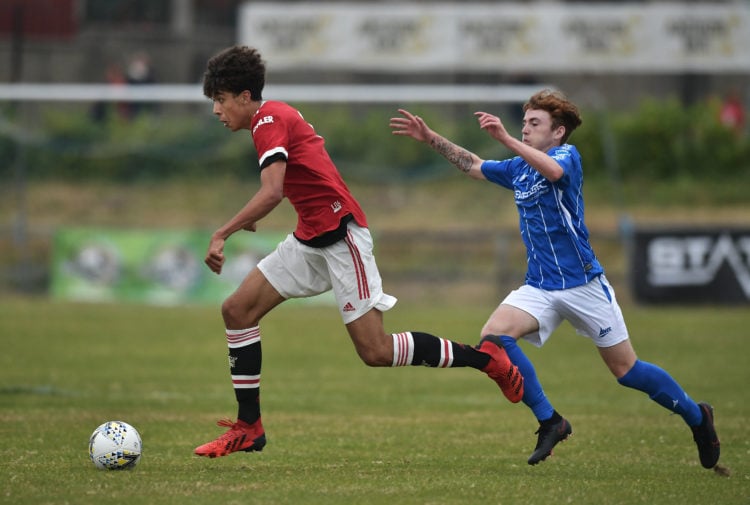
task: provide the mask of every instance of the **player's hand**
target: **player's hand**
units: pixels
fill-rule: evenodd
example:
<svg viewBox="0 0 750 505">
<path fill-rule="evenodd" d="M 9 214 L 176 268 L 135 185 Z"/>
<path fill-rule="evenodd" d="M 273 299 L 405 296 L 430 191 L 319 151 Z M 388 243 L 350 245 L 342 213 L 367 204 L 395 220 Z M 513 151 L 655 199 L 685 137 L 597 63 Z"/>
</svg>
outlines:
<svg viewBox="0 0 750 505">
<path fill-rule="evenodd" d="M 208 249 L 204 262 L 215 274 L 220 274 L 225 260 L 223 252 L 225 240 L 220 238 L 212 237 Z"/>
<path fill-rule="evenodd" d="M 404 117 L 395 117 L 390 119 L 389 127 L 390 126 L 394 135 L 409 136 L 421 142 L 428 142 L 432 137 L 433 132 L 427 125 L 421 117 L 412 114 L 408 111 L 404 109 L 398 109 L 398 112 Z"/>
<path fill-rule="evenodd" d="M 478 118 L 480 128 L 486 131 L 495 139 L 502 142 L 503 138 L 509 135 L 502 122 L 499 117 L 490 114 L 485 112 L 475 112 L 475 116 Z"/>
</svg>

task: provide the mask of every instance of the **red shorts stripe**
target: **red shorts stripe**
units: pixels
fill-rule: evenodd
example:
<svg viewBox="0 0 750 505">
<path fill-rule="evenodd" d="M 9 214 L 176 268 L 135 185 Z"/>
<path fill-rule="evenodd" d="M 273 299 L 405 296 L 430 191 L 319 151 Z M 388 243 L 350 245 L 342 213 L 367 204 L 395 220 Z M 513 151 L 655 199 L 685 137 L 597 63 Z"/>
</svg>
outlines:
<svg viewBox="0 0 750 505">
<path fill-rule="evenodd" d="M 348 232 L 345 241 L 349 249 L 353 262 L 357 278 L 358 292 L 360 300 L 370 298 L 369 286 L 366 273 L 359 249 L 351 236 L 351 233 Z"/>
</svg>

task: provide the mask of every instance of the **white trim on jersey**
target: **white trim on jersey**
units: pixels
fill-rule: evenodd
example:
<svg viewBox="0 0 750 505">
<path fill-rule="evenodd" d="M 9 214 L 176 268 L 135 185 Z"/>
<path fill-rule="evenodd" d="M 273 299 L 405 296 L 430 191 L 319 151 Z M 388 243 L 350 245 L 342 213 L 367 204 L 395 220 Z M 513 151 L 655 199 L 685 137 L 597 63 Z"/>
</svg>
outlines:
<svg viewBox="0 0 750 505">
<path fill-rule="evenodd" d="M 283 147 L 277 147 L 267 151 L 260 157 L 259 161 L 259 165 L 262 167 L 266 159 L 276 154 L 283 154 L 287 160 L 289 156 L 287 150 Z"/>
</svg>

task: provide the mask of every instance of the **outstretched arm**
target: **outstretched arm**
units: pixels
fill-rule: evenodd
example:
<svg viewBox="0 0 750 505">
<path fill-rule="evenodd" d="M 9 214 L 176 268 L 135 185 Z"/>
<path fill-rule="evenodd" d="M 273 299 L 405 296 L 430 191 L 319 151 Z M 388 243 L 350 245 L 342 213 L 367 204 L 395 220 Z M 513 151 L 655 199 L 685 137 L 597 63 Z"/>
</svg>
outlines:
<svg viewBox="0 0 750 505">
<path fill-rule="evenodd" d="M 545 152 L 528 145 L 513 137 L 508 133 L 499 117 L 490 114 L 485 112 L 476 112 L 475 115 L 478 120 L 480 128 L 488 132 L 490 136 L 501 143 L 514 153 L 521 157 L 538 172 L 547 179 L 554 182 L 561 178 L 564 172 L 561 166 Z"/>
<path fill-rule="evenodd" d="M 463 172 L 476 179 L 484 179 L 481 169 L 483 160 L 473 153 L 457 145 L 430 129 L 423 119 L 404 109 L 397 110 L 404 117 L 395 117 L 390 119 L 390 126 L 394 135 L 408 136 L 427 144 Z"/>
</svg>

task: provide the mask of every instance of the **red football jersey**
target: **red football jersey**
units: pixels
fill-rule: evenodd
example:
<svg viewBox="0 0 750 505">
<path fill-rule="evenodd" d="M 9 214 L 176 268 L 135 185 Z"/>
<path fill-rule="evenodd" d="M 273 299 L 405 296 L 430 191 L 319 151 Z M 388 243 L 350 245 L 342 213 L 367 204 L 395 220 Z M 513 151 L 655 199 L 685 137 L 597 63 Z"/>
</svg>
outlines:
<svg viewBox="0 0 750 505">
<path fill-rule="evenodd" d="M 342 217 L 350 213 L 359 226 L 367 227 L 365 214 L 349 190 L 327 152 L 322 138 L 297 110 L 285 103 L 277 101 L 265 101 L 253 118 L 251 124 L 253 140 L 258 154 L 261 169 L 274 160 L 285 159 L 287 164 L 284 182 L 284 193 L 295 209 L 299 219 L 294 235 L 303 240 L 310 240 L 338 227 Z"/>
</svg>

